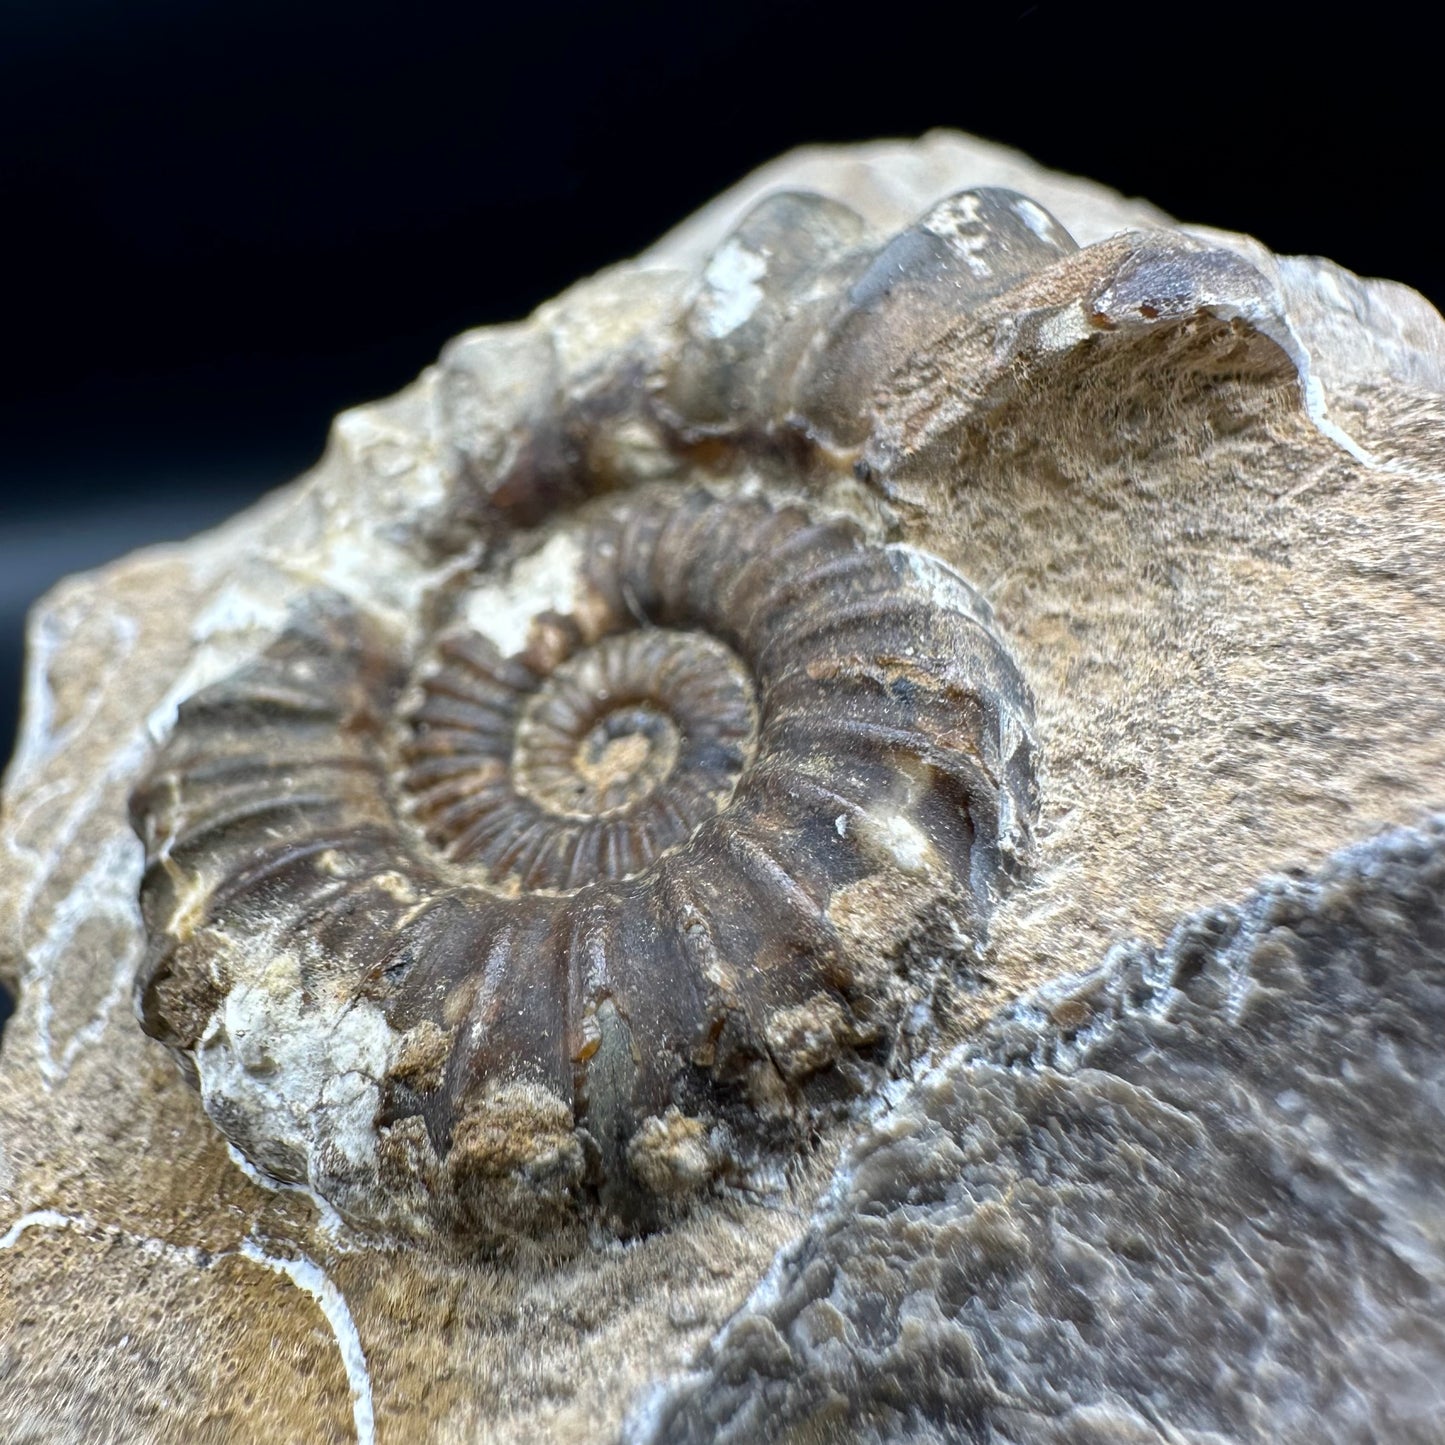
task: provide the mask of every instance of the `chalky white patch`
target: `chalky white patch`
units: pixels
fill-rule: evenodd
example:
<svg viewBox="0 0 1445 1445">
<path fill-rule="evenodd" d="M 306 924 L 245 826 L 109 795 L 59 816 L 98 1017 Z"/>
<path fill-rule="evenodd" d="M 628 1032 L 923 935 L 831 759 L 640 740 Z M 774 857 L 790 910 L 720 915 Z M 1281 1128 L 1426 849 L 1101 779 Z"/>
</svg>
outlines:
<svg viewBox="0 0 1445 1445">
<path fill-rule="evenodd" d="M 380 1010 L 368 1002 L 314 992 L 308 995 L 303 1017 L 300 971 L 294 958 L 276 956 L 264 976 L 234 986 L 212 1018 L 194 1053 L 204 1107 L 230 1137 L 241 1139 L 254 1165 L 278 1179 L 301 1183 L 333 1200 L 343 1200 L 359 1189 L 364 1194 L 375 1173 L 377 1140 L 374 1122 L 379 1104 L 378 1079 L 383 1075 L 396 1038 Z"/>
<path fill-rule="evenodd" d="M 860 816 L 859 830 L 866 843 L 878 852 L 884 854 L 901 870 L 910 873 L 920 873 L 938 861 L 932 845 L 925 834 L 910 819 L 898 813 L 886 814 L 865 813 Z"/>
<path fill-rule="evenodd" d="M 995 237 L 980 220 L 978 196 L 969 193 L 955 198 L 924 220 L 923 228 L 947 243 L 962 260 L 975 277 L 982 279 L 992 275 L 992 266 L 986 255 L 995 242 Z"/>
<path fill-rule="evenodd" d="M 719 339 L 738 329 L 750 319 L 764 296 L 759 283 L 766 272 L 766 260 L 734 238 L 718 249 L 704 272 L 704 288 L 696 310 L 709 336 Z"/>
<path fill-rule="evenodd" d="M 464 610 L 465 622 L 471 629 L 492 641 L 505 658 L 524 650 L 535 617 L 549 610 L 566 616 L 576 610 L 583 553 L 576 538 L 561 532 L 534 554 L 519 561 L 500 582 L 476 588 L 468 595 Z"/>
<path fill-rule="evenodd" d="M 966 192 L 950 199 L 925 218 L 924 225 L 931 233 L 943 239 L 956 239 L 964 229 L 980 225 L 979 198 L 974 192 Z"/>
</svg>

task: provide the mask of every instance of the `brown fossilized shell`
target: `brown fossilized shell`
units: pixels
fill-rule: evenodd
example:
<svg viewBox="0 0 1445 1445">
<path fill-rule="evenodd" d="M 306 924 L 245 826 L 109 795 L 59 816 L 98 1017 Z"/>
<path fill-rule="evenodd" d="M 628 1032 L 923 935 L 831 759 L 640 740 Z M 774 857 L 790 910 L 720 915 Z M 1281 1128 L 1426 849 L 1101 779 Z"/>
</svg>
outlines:
<svg viewBox="0 0 1445 1445">
<path fill-rule="evenodd" d="M 1078 248 L 1066 232 L 1038 203 L 1001 188 L 979 188 L 947 198 L 881 247 L 866 245 L 861 222 L 851 209 L 817 196 L 786 192 L 764 198 L 713 255 L 687 318 L 687 345 L 668 379 L 666 396 L 686 428 L 728 432 L 744 425 L 764 430 L 788 423 L 832 449 L 858 446 L 870 433 L 870 399 L 877 384 L 967 311 Z"/>
<path fill-rule="evenodd" d="M 582 1205 L 629 1229 L 656 1224 L 673 1200 L 712 1183 L 758 1184 L 828 1115 L 863 1097 L 898 1057 L 898 1043 L 979 933 L 999 878 L 1024 850 L 1034 791 L 1029 695 L 978 594 L 948 565 L 803 497 L 773 448 L 771 470 L 743 476 L 750 435 L 788 425 L 831 446 L 857 438 L 828 419 L 880 354 L 897 361 L 906 320 L 942 273 L 982 252 L 968 237 L 981 203 L 946 206 L 884 251 L 890 276 L 921 255 L 917 285 L 882 285 L 837 206 L 802 228 L 815 197 L 766 202 L 723 247 L 762 246 L 780 277 L 727 342 L 705 279 L 681 345 L 639 393 L 680 452 L 733 422 L 735 454 L 724 475 L 641 484 L 588 501 L 587 439 L 634 402 L 562 408 L 573 479 L 561 488 L 505 477 L 488 504 L 515 513 L 479 562 L 427 602 L 420 643 L 342 593 L 316 587 L 256 661 L 188 698 L 132 808 L 149 857 L 141 898 L 152 946 L 136 983 L 143 1026 L 182 1057 L 219 1128 L 266 1175 L 312 1187 L 354 1221 L 420 1233 L 492 1238 Z M 983 206 L 1009 211 L 1002 256 L 1063 245 L 997 192 Z M 782 397 L 772 341 L 801 381 Z M 797 425 L 793 403 L 810 395 L 819 426 Z M 814 259 L 782 264 L 783 242 Z"/>
</svg>

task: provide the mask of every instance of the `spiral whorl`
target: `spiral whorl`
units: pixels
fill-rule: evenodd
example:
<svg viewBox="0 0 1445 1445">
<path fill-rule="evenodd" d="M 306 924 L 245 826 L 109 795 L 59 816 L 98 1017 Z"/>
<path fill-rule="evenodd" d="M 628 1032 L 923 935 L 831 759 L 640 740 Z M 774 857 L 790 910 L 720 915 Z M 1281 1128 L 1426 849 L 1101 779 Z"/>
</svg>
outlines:
<svg viewBox="0 0 1445 1445">
<path fill-rule="evenodd" d="M 756 497 L 673 487 L 585 507 L 514 563 L 476 578 L 414 661 L 338 596 L 320 593 L 258 662 L 189 700 L 134 809 L 151 858 L 142 895 L 154 945 L 138 986 L 146 1028 L 193 1058 L 214 1116 L 244 1151 L 273 1175 L 308 1180 L 355 1218 L 444 1217 L 449 1228 L 495 1229 L 502 1214 L 591 1195 L 634 1225 L 655 1217 L 657 1199 L 745 1171 L 800 1138 L 812 1115 L 866 1088 L 904 1013 L 928 988 L 899 961 L 916 929 L 945 915 L 967 931 L 987 908 L 992 878 L 1024 840 L 1031 791 L 1027 695 L 976 594 L 943 563 L 911 548 L 870 543 L 855 524 Z M 309 1012 L 351 1073 L 370 1080 L 327 1109 L 335 1078 L 314 1081 L 321 1103 L 273 1098 L 276 1048 L 262 1041 Z"/>
<path fill-rule="evenodd" d="M 686 839 L 729 800 L 756 738 L 756 711 L 751 680 L 737 657 L 706 635 L 649 628 L 603 638 L 560 660 L 545 676 L 466 635 L 445 638 L 421 684 L 422 700 L 412 715 L 402 783 L 430 842 L 453 861 L 474 865 L 498 886 L 513 879 L 520 888 L 572 891 L 594 881 L 631 877 Z"/>
</svg>

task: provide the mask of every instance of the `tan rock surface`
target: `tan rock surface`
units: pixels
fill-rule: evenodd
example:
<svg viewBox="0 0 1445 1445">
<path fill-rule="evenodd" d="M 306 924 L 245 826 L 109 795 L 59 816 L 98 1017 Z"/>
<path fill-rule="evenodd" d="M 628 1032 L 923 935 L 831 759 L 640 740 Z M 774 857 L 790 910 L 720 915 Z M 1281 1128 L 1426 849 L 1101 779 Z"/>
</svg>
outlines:
<svg viewBox="0 0 1445 1445">
<path fill-rule="evenodd" d="M 357 596 L 405 633 L 422 625 L 420 599 L 488 535 L 476 477 L 504 477 L 554 395 L 580 408 L 626 372 L 626 358 L 665 355 L 695 272 L 762 188 L 804 187 L 850 202 L 882 239 L 950 191 L 1005 183 L 1050 209 L 1085 247 L 956 319 L 878 389 L 870 440 L 819 485 L 852 496 L 895 535 L 947 558 L 987 595 L 1038 700 L 1041 816 L 1034 869 L 996 915 L 980 988 L 950 1020 L 955 1035 L 1028 984 L 1091 963 L 1116 938 L 1159 940 L 1177 915 L 1445 801 L 1445 322 L 1414 293 L 1313 260 L 1271 257 L 1248 238 L 1173 231 L 1154 209 L 960 136 L 785 157 L 702 212 L 640 259 L 577 286 L 522 325 L 469 334 L 398 397 L 342 416 L 317 470 L 215 532 L 62 583 L 34 610 L 23 737 L 7 777 L 0 848 L 0 965 L 20 996 L 0 1058 L 0 1435 L 19 1441 L 605 1439 L 645 1384 L 684 1367 L 803 1229 L 847 1130 L 835 1129 L 775 1196 L 711 1201 L 672 1229 L 628 1245 L 597 1238 L 577 1254 L 468 1260 L 361 1242 L 302 1192 L 274 1192 L 244 1172 L 163 1050 L 139 1032 L 130 982 L 144 943 L 136 901 L 143 852 L 127 821 L 127 796 L 181 699 L 264 648 L 292 598 L 319 582 Z M 594 438 L 602 466 L 645 477 L 656 441 L 623 424 Z"/>
</svg>

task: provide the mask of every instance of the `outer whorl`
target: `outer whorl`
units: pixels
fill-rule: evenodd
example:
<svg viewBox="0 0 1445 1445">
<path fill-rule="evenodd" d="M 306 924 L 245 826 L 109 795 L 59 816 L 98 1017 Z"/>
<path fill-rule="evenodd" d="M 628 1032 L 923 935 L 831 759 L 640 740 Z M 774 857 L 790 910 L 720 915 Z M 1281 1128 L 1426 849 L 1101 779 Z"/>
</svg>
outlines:
<svg viewBox="0 0 1445 1445">
<path fill-rule="evenodd" d="M 976 593 L 942 562 L 907 546 L 871 544 L 854 525 L 760 499 L 673 487 L 580 508 L 544 544 L 495 576 L 477 578 L 418 660 L 405 658 L 379 626 L 332 593 L 317 594 L 260 660 L 188 700 L 133 809 L 150 858 L 141 896 L 153 946 L 137 983 L 144 1026 L 194 1065 L 211 1116 L 251 1161 L 276 1178 L 307 1183 L 356 1221 L 486 1236 L 588 1198 L 632 1228 L 657 1219 L 661 1201 L 719 1179 L 741 1180 L 802 1140 L 817 1111 L 836 1107 L 878 1078 L 904 1018 L 934 984 L 913 943 L 924 928 L 976 929 L 996 872 L 1023 843 L 1031 793 L 1027 694 Z"/>
</svg>

